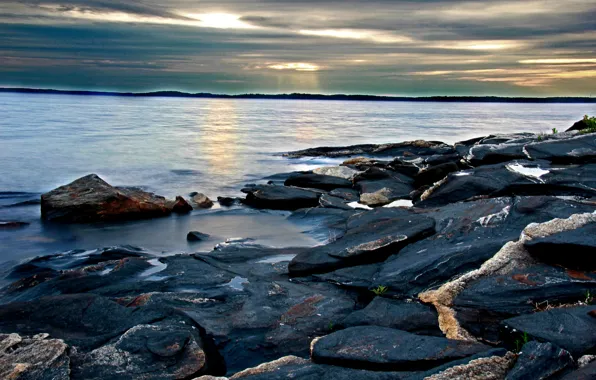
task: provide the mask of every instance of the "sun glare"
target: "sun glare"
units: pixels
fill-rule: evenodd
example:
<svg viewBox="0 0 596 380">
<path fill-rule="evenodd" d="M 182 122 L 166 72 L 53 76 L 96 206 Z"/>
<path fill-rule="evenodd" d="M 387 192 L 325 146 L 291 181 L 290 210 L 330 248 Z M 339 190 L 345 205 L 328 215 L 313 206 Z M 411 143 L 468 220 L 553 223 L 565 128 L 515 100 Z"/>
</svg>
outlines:
<svg viewBox="0 0 596 380">
<path fill-rule="evenodd" d="M 296 63 L 290 63 L 276 64 L 268 65 L 267 67 L 271 69 L 278 70 L 283 70 L 306 71 L 317 71 L 319 70 L 319 66 L 309 63 L 303 63 L 300 62 Z"/>
<path fill-rule="evenodd" d="M 245 22 L 241 20 L 241 16 L 236 15 L 232 14 L 222 13 L 208 13 L 204 14 L 187 14 L 184 16 L 196 19 L 200 21 L 200 26 L 205 27 L 211 28 L 228 29 L 245 29 L 254 28 L 254 26 Z"/>
</svg>

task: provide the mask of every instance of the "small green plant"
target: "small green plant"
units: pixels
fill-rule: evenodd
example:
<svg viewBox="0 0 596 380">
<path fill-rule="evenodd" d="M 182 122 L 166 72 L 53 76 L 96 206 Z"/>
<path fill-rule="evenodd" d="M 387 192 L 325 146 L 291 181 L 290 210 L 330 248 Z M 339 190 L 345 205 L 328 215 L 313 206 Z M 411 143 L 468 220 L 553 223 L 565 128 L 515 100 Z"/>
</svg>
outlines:
<svg viewBox="0 0 596 380">
<path fill-rule="evenodd" d="M 330 321 L 328 325 L 328 331 L 332 331 L 330 332 L 334 331 L 335 326 L 333 322 L 334 321 Z"/>
<path fill-rule="evenodd" d="M 590 304 L 593 300 L 594 298 L 590 290 L 587 290 L 585 294 L 585 302 L 586 304 Z"/>
<path fill-rule="evenodd" d="M 596 132 L 596 117 L 592 116 L 592 117 L 587 116 L 589 115 L 584 115 L 583 121 L 584 123 L 587 127 L 581 130 L 580 132 L 581 134 L 592 133 Z"/>
<path fill-rule="evenodd" d="M 553 134 L 557 134 L 558 132 L 557 128 L 552 128 L 552 132 Z"/>
<path fill-rule="evenodd" d="M 525 332 L 524 331 L 520 338 L 516 339 L 514 343 L 515 343 L 517 353 L 518 352 L 520 352 L 523 346 L 530 341 L 529 335 Z"/>
<path fill-rule="evenodd" d="M 540 141 L 541 141 L 545 138 L 545 134 L 543 133 L 539 133 L 537 136 L 537 140 Z"/>
<path fill-rule="evenodd" d="M 376 288 L 371 290 L 375 295 L 380 296 L 386 293 L 389 289 L 387 286 L 380 285 Z"/>
</svg>

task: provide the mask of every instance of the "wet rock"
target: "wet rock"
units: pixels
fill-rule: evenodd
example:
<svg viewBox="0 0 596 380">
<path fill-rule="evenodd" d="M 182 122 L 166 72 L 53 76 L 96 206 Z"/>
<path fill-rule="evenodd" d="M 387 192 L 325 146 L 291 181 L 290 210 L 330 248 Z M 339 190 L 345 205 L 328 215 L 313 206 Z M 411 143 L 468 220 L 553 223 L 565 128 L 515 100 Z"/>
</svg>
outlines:
<svg viewBox="0 0 596 380">
<path fill-rule="evenodd" d="M 434 233 L 434 219 L 412 213 L 405 209 L 393 208 L 385 208 L 353 215 L 348 221 L 346 233 L 336 240 L 324 246 L 315 247 L 295 257 L 289 265 L 291 275 L 300 275 L 329 272 L 341 268 L 384 261 L 390 254 L 395 253 L 408 244 L 424 238 Z"/>
<path fill-rule="evenodd" d="M 520 315 L 532 313 L 538 309 L 565 304 L 572 304 L 586 299 L 586 293 L 596 288 L 596 274 L 571 271 L 544 265 L 537 265 L 522 269 L 518 269 L 504 275 L 495 275 L 479 279 L 469 284 L 458 296 L 454 302 L 454 307 L 457 313 L 457 319 L 463 327 L 475 336 L 494 342 L 499 341 L 499 323 L 505 319 Z M 533 314 L 534 319 L 545 318 L 551 314 Z M 575 352 L 568 347 L 552 341 L 571 352 Z M 527 331 L 518 327 L 512 326 L 518 330 Z"/>
<path fill-rule="evenodd" d="M 251 206 L 259 208 L 290 210 L 296 210 L 302 208 L 317 207 L 320 193 L 293 187 L 269 185 L 257 185 L 259 186 L 241 189 L 246 195 L 245 203 Z"/>
<path fill-rule="evenodd" d="M 165 198 L 136 189 L 112 187 L 95 174 L 90 175 L 80 178 L 69 184 L 53 190 L 41 196 L 41 208 L 42 218 L 46 220 L 71 223 L 150 218 L 168 215 L 173 211 Z"/>
<path fill-rule="evenodd" d="M 339 269 L 328 273 L 312 275 L 312 278 L 320 281 L 324 281 L 347 288 L 351 288 L 361 292 L 368 292 L 372 284 L 372 280 L 374 276 L 379 270 L 381 263 L 376 263 L 374 264 L 362 265 Z"/>
<path fill-rule="evenodd" d="M 388 170 L 376 169 L 374 170 L 370 169 L 355 178 L 356 183 L 355 187 L 361 192 L 360 200 L 362 204 L 375 205 L 379 205 L 386 204 L 398 199 L 408 199 L 410 193 L 414 190 L 413 183 L 413 179 L 402 174 Z"/>
<path fill-rule="evenodd" d="M 194 192 L 190 194 L 191 198 L 191 201 L 195 204 L 200 208 L 211 208 L 213 205 L 213 201 L 210 200 L 206 195 L 201 193 Z"/>
<path fill-rule="evenodd" d="M 0 378 L 5 379 L 51 379 L 62 380 L 70 379 L 70 359 L 67 352 L 68 347 L 62 340 L 56 339 L 47 339 L 48 334 L 41 334 L 30 337 L 22 336 L 14 334 L 0 334 Z"/>
<path fill-rule="evenodd" d="M 388 168 L 395 172 L 405 175 L 412 178 L 416 176 L 419 172 L 420 168 L 412 163 L 399 159 L 395 159 L 388 164 Z"/>
<path fill-rule="evenodd" d="M 145 378 L 186 379 L 203 374 L 207 369 L 207 360 L 198 331 L 194 332 L 190 327 L 164 324 L 155 325 L 139 325 L 130 329 L 120 336 L 116 342 L 108 344 L 86 353 L 74 353 L 73 358 L 72 376 L 76 378 L 93 379 L 102 379 L 109 378 L 130 379 Z"/>
<path fill-rule="evenodd" d="M 534 239 L 524 242 L 524 246 L 529 253 L 539 261 L 552 265 L 556 265 L 575 270 L 582 271 L 596 271 L 596 223 L 591 223 L 579 228 L 562 232 L 548 236 Z"/>
<path fill-rule="evenodd" d="M 240 204 L 242 200 L 240 198 L 232 197 L 224 197 L 218 196 L 217 199 L 218 203 L 222 206 L 226 207 L 230 207 L 236 204 Z"/>
<path fill-rule="evenodd" d="M 450 173 L 459 171 L 459 167 L 456 163 L 452 162 L 449 162 L 429 167 L 421 171 L 416 175 L 414 183 L 414 187 L 416 188 L 427 185 L 431 185 L 436 182 L 446 177 Z"/>
<path fill-rule="evenodd" d="M 393 300 L 381 297 L 375 297 L 372 302 L 363 309 L 356 311 L 349 315 L 338 324 L 342 327 L 365 326 L 370 325 L 397 329 L 417 334 L 437 336 L 443 336 L 438 325 L 438 316 L 436 312 L 433 308 L 413 301 L 409 302 L 405 301 Z"/>
<path fill-rule="evenodd" d="M 506 380 L 522 380 L 531 378 L 540 379 L 546 379 L 559 374 L 566 369 L 573 367 L 574 363 L 573 359 L 568 352 L 549 343 L 541 343 L 534 341 L 526 343 L 522 348 L 522 351 L 517 360 L 515 365 L 507 375 Z"/>
<path fill-rule="evenodd" d="M 453 147 L 444 143 L 436 141 L 415 140 L 398 143 L 386 144 L 379 145 L 371 144 L 356 145 L 343 147 L 323 147 L 313 148 L 286 153 L 285 156 L 293 158 L 308 157 L 339 157 L 346 156 L 365 155 L 373 157 L 392 157 L 403 156 L 407 157 L 432 155 L 437 154 L 446 154 L 454 152 Z"/>
<path fill-rule="evenodd" d="M 587 134 L 569 138 L 561 139 L 557 139 L 529 144 L 525 148 L 532 159 L 539 160 L 547 160 L 557 164 L 596 162 L 596 135 L 592 134 Z"/>
<path fill-rule="evenodd" d="M 529 337 L 552 343 L 570 352 L 574 357 L 578 357 L 584 354 L 593 352 L 596 347 L 596 318 L 589 313 L 596 311 L 596 306 L 578 306 L 574 307 L 565 307 L 552 309 L 536 313 L 515 317 L 503 321 L 503 327 L 506 334 L 512 334 L 514 329 L 520 332 L 528 333 Z"/>
<path fill-rule="evenodd" d="M 211 236 L 208 234 L 202 233 L 198 231 L 190 231 L 187 235 L 187 240 L 190 241 L 202 241 L 206 240 Z"/>
<path fill-rule="evenodd" d="M 172 212 L 180 214 L 185 214 L 191 212 L 193 209 L 191 205 L 182 197 L 181 196 L 177 196 L 172 207 Z"/>
<path fill-rule="evenodd" d="M 350 180 L 359 172 L 346 166 L 334 166 L 332 167 L 324 167 L 313 169 L 313 173 L 321 175 L 325 175 L 337 177 L 342 178 L 348 180 Z"/>
<path fill-rule="evenodd" d="M 444 338 L 416 335 L 403 331 L 389 328 L 372 326 L 360 326 L 338 331 L 313 341 L 311 351 L 312 360 L 317 363 L 324 364 L 338 365 L 346 367 L 366 369 L 402 371 L 415 371 L 426 370 L 456 360 L 490 350 L 490 347 L 475 342 L 451 340 Z"/>
<path fill-rule="evenodd" d="M 352 188 L 352 182 L 344 178 L 334 176 L 309 173 L 304 174 L 296 174 L 289 177 L 284 183 L 285 186 L 291 186 L 303 188 L 311 188 L 329 191 L 338 188 Z"/>
<path fill-rule="evenodd" d="M 322 207 L 330 208 L 334 208 L 346 210 L 351 210 L 352 208 L 351 207 L 347 205 L 347 203 L 344 199 L 337 197 L 331 196 L 327 194 L 323 194 L 319 199 L 319 205 Z"/>
<path fill-rule="evenodd" d="M 26 222 L 14 221 L 3 221 L 5 222 L 0 222 L 0 229 L 13 229 L 22 228 L 27 226 L 31 223 Z"/>
</svg>

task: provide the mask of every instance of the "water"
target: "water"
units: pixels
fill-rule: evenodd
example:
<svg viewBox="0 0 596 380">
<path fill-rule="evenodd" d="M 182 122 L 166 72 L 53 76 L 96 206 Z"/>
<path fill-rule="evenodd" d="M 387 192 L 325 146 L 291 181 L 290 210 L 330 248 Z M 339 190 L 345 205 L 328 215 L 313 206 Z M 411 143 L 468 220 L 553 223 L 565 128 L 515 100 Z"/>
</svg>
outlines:
<svg viewBox="0 0 596 380">
<path fill-rule="evenodd" d="M 0 193 L 0 206 L 38 198 L 39 194 L 90 173 L 96 173 L 113 185 L 138 186 L 165 196 L 185 195 L 193 191 L 203 192 L 210 197 L 238 195 L 243 185 L 275 173 L 305 169 L 332 164 L 338 160 L 316 159 L 287 160 L 277 153 L 317 146 L 396 142 L 415 139 L 441 140 L 449 143 L 481 135 L 522 131 L 547 132 L 554 128 L 562 131 L 586 114 L 596 114 L 595 104 L 550 104 L 363 102 L 322 101 L 96 97 L 0 93 Z M 257 242 L 275 245 L 309 245 L 317 243 L 299 228 L 286 221 L 283 213 L 237 211 L 226 219 L 215 211 L 195 212 L 189 216 L 111 225 L 58 226 L 39 223 L 39 205 L 0 209 L 0 220 L 19 220 L 33 223 L 26 228 L 0 231 L 0 261 L 74 248 L 90 249 L 115 244 L 136 244 L 158 252 L 193 251 L 213 246 L 220 239 L 235 237 L 257 237 Z M 198 246 L 185 242 L 185 234 L 192 229 L 215 234 L 214 240 Z"/>
</svg>

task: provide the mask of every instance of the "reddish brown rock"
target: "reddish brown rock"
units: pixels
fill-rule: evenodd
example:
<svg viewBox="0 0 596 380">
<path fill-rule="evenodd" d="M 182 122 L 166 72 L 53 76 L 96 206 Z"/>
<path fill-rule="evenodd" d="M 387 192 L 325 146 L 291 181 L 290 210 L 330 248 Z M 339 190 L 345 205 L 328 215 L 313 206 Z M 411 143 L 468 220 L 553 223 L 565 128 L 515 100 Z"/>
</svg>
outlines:
<svg viewBox="0 0 596 380">
<path fill-rule="evenodd" d="M 79 223 L 101 221 L 112 221 L 151 218 L 169 215 L 175 207 L 183 207 L 178 199 L 175 204 L 166 200 L 166 198 L 135 188 L 121 188 L 111 186 L 95 174 L 90 174 L 42 195 L 41 200 L 41 208 L 42 218 L 46 220 L 69 223 Z"/>
</svg>

